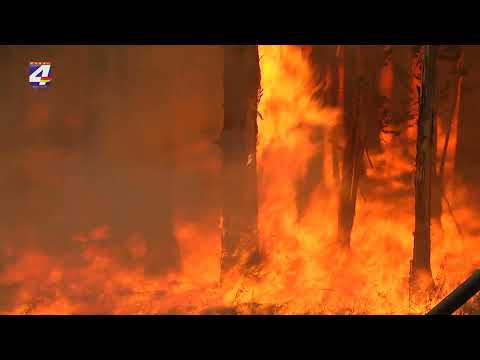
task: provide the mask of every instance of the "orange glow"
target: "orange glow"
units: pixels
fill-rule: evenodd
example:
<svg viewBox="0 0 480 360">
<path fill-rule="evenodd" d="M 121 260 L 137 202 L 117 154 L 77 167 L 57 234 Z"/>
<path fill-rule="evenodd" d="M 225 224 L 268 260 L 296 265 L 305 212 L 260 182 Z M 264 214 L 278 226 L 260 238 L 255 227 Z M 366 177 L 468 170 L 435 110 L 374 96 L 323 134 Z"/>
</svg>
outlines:
<svg viewBox="0 0 480 360">
<path fill-rule="evenodd" d="M 12 259 L 0 273 L 0 286 L 20 286 L 10 307 L 0 311 L 10 314 L 81 314 L 98 313 L 129 314 L 202 313 L 232 311 L 238 314 L 249 314 L 257 312 L 281 314 L 394 314 L 423 313 L 467 277 L 472 270 L 480 265 L 480 235 L 473 235 L 477 216 L 470 205 L 468 190 L 456 183 L 455 199 L 449 198 L 455 218 L 444 209 L 440 224 L 432 224 L 432 270 L 438 289 L 429 303 L 413 308 L 409 302 L 408 276 L 413 244 L 414 214 L 413 176 L 415 163 L 415 129 L 402 129 L 402 134 L 385 143 L 382 152 L 370 155 L 374 167 L 367 166 L 367 179 L 361 180 L 350 250 L 345 252 L 336 242 L 339 189 L 333 175 L 332 136 L 338 136 L 334 130 L 341 122 L 343 109 L 324 107 L 313 97 L 318 89 L 308 52 L 297 46 L 259 46 L 262 95 L 259 105 L 257 158 L 258 190 L 258 233 L 263 262 L 246 275 L 240 275 L 240 269 L 233 269 L 220 284 L 220 266 L 222 219 L 218 208 L 197 219 L 188 218 L 180 209 L 175 209 L 173 229 L 181 257 L 180 270 L 153 277 L 144 276 L 144 262 L 147 249 L 142 233 L 132 232 L 124 241 L 119 255 L 110 250 L 108 242 L 117 241 L 115 224 L 98 224 L 62 239 L 77 250 L 80 260 L 73 263 L 34 246 L 37 234 L 26 226 L 18 233 L 3 231 L 0 254 Z M 214 182 L 221 170 L 219 156 L 212 144 L 201 142 L 177 151 L 178 172 L 188 175 L 191 170 L 182 168 L 182 159 L 195 157 L 195 170 L 205 172 Z M 314 156 L 321 156 L 324 182 L 314 190 L 302 217 L 297 209 L 298 184 L 306 176 L 309 164 Z M 460 91 L 458 91 L 446 169 L 449 178 L 453 177 Z M 384 67 L 379 82 L 380 94 L 391 97 L 393 82 L 392 64 Z M 338 65 L 339 105 L 343 103 L 343 67 Z M 35 167 L 31 176 L 50 179 L 53 184 L 60 180 L 53 174 L 45 174 Z M 36 157 L 54 158 L 54 154 L 38 152 L 25 154 L 33 164 Z M 321 145 L 316 144 L 312 135 L 320 129 L 325 138 Z M 24 247 L 14 247 L 14 239 L 20 236 L 26 239 Z M 30 123 L 32 127 L 44 126 L 44 113 L 41 120 Z M 73 118 L 70 125 L 81 128 L 82 121 Z M 455 221 L 461 222 L 463 234 L 459 234 Z M 337 59 L 342 58 L 342 47 L 338 48 Z M 121 257 L 132 259 L 127 267 Z M 340 145 L 344 139 L 335 139 Z"/>
<path fill-rule="evenodd" d="M 391 99 L 393 92 L 393 64 L 391 56 L 392 47 L 388 45 L 384 45 L 384 52 L 390 52 L 390 56 L 386 59 L 381 70 L 379 82 L 379 89 L 380 95 L 384 96 Z"/>
</svg>

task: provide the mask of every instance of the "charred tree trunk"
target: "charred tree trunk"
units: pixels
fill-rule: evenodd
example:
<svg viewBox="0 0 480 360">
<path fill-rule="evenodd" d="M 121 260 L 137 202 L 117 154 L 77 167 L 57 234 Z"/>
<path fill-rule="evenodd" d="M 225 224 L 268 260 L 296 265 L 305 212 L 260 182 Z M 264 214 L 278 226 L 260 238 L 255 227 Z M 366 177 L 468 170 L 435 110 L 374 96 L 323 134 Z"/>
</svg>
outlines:
<svg viewBox="0 0 480 360">
<path fill-rule="evenodd" d="M 442 199 L 445 198 L 447 187 L 451 190 L 453 190 L 454 165 L 455 161 L 458 127 L 458 121 L 461 98 L 461 92 L 463 80 L 463 52 L 461 46 L 447 46 L 444 50 L 441 55 L 444 60 L 447 60 L 455 77 L 451 87 L 452 91 L 448 91 L 451 95 L 451 109 L 448 111 L 447 120 L 442 122 L 438 121 L 434 130 L 443 130 L 444 138 L 441 139 L 444 141 L 439 143 L 439 135 L 435 136 L 436 142 L 435 153 L 436 155 L 435 178 L 434 186 L 432 190 L 432 218 L 440 219 L 442 212 Z"/>
<path fill-rule="evenodd" d="M 393 49 L 391 45 L 383 45 L 383 61 L 382 68 L 380 72 L 379 81 L 380 105 L 380 114 L 381 128 L 383 132 L 389 133 L 393 131 L 391 128 L 392 120 L 392 105 L 393 83 L 394 78 L 393 63 Z"/>
<path fill-rule="evenodd" d="M 462 88 L 464 76 L 464 56 L 463 49 L 459 47 L 455 61 L 456 73 L 456 79 L 454 89 L 454 93 L 453 104 L 448 121 L 445 138 L 445 141 L 442 147 L 441 152 L 439 168 L 439 174 L 441 190 L 443 195 L 445 190 L 445 186 L 447 186 L 453 182 L 454 173 L 458 131 L 458 125 L 461 101 Z"/>
<path fill-rule="evenodd" d="M 344 80 L 345 76 L 344 69 L 344 53 L 345 45 L 337 45 L 336 50 L 335 58 L 336 62 L 336 71 L 335 75 L 336 85 L 336 101 L 335 105 L 340 108 L 344 108 L 344 87 L 345 85 Z M 340 166 L 339 145 L 337 141 L 340 133 L 340 129 L 336 125 L 332 132 L 332 155 L 333 177 L 336 185 L 340 182 Z"/>
<path fill-rule="evenodd" d="M 251 45 L 234 46 L 224 46 L 224 123 L 220 143 L 223 154 L 223 225 L 221 271 L 223 275 L 235 265 L 246 266 L 255 261 L 258 249 L 257 244 L 257 177 L 256 173 L 257 113 L 257 106 L 259 98 L 260 74 L 258 47 Z"/>
<path fill-rule="evenodd" d="M 433 144 L 432 175 L 431 198 L 431 218 L 440 221 L 442 210 L 442 196 L 443 192 L 441 182 L 442 184 L 441 176 L 438 170 L 437 165 L 439 161 L 437 155 L 439 144 L 438 145 L 439 133 L 438 118 L 434 119 L 433 136 L 432 140 Z M 434 104 L 434 108 L 438 110 L 438 105 Z M 433 115 L 437 118 L 437 113 Z"/>
<path fill-rule="evenodd" d="M 432 176 L 432 185 L 431 206 L 430 215 L 432 219 L 440 221 L 440 218 L 442 214 L 442 196 L 443 192 L 442 187 L 442 178 L 439 173 L 438 168 L 439 159 L 437 155 L 439 146 L 438 140 L 439 136 L 439 123 L 438 112 L 434 112 L 435 117 L 433 125 L 433 154 L 432 165 L 433 169 Z M 434 109 L 438 109 L 438 104 L 433 104 Z"/>
<path fill-rule="evenodd" d="M 359 179 L 361 174 L 364 170 L 363 158 L 366 141 L 366 120 L 365 113 L 366 97 L 369 91 L 368 86 L 368 78 L 362 70 L 361 61 L 362 48 L 359 46 L 347 46 L 344 51 L 345 67 L 344 118 L 344 127 L 346 142 L 343 158 L 338 221 L 338 242 L 345 247 L 350 247 L 350 238 L 355 215 L 356 202 Z"/>
<path fill-rule="evenodd" d="M 419 108 L 422 71 L 422 46 L 416 45 L 411 48 L 412 52 L 411 55 L 410 70 L 409 93 L 409 100 L 408 119 L 409 121 L 407 125 L 407 138 L 412 139 L 412 140 L 416 138 L 416 134 Z"/>
<path fill-rule="evenodd" d="M 435 95 L 435 80 L 436 46 L 425 45 L 423 53 L 423 63 L 419 113 L 418 124 L 417 147 L 415 181 L 415 224 L 413 257 L 411 271 L 411 284 L 414 290 L 426 289 L 433 285 L 430 262 L 431 241 L 430 241 L 431 195 L 432 179 L 434 172 L 434 142 L 435 116 L 433 107 Z"/>
</svg>

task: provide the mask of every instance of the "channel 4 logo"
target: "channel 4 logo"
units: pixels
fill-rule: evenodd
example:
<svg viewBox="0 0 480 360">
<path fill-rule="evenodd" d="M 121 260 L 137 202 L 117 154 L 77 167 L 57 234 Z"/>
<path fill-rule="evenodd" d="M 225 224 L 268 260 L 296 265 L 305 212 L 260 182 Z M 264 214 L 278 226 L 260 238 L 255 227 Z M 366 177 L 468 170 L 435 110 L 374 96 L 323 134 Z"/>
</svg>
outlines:
<svg viewBox="0 0 480 360">
<path fill-rule="evenodd" d="M 29 64 L 29 84 L 36 88 L 45 88 L 49 85 L 52 80 L 51 70 L 52 66 L 51 62 L 40 61 L 31 61 Z"/>
</svg>

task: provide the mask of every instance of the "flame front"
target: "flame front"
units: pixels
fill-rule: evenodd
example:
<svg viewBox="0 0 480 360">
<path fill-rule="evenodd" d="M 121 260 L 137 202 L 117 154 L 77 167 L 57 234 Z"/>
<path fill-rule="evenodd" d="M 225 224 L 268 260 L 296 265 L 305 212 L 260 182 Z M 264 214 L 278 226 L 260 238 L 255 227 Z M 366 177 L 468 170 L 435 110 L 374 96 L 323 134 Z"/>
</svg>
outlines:
<svg viewBox="0 0 480 360">
<path fill-rule="evenodd" d="M 373 154 L 360 188 L 350 250 L 346 251 L 336 243 L 339 185 L 334 175 L 334 152 L 341 151 L 343 139 L 333 139 L 342 120 L 342 109 L 324 106 L 316 96 L 319 90 L 307 47 L 287 46 L 259 46 L 262 96 L 259 104 L 257 157 L 258 191 L 258 233 L 262 262 L 247 276 L 234 269 L 226 282 L 219 283 L 221 219 L 218 209 L 200 219 L 188 220 L 178 209 L 174 228 L 181 255 L 181 271 L 157 277 L 146 277 L 142 268 L 147 246 L 141 234 L 131 234 L 125 244 L 125 254 L 135 260 L 133 266 L 125 267 L 104 243 L 116 233 L 112 225 L 103 224 L 65 239 L 79 249 L 81 261 L 72 264 L 35 247 L 35 232 L 27 227 L 17 231 L 4 231 L 1 254 L 15 258 L 16 262 L 7 264 L 0 274 L 0 286 L 18 287 L 14 303 L 4 313 L 112 313 L 116 314 L 203 313 L 230 311 L 239 314 L 259 312 L 281 314 L 395 314 L 422 313 L 458 284 L 480 263 L 479 238 L 468 224 L 474 224 L 477 215 L 469 201 L 468 191 L 460 184 L 448 182 L 441 221 L 432 225 L 432 269 L 438 289 L 428 304 L 414 309 L 409 302 L 409 266 L 413 248 L 414 207 L 413 175 L 415 163 L 415 134 L 408 128 L 397 138 L 384 139 L 382 151 Z M 214 177 L 222 170 L 212 144 L 199 144 L 194 151 L 204 154 L 204 162 L 199 161 L 199 168 Z M 457 99 L 446 165 L 446 177 L 452 179 L 458 117 Z M 386 68 L 379 85 L 380 92 L 392 94 L 392 68 Z M 19 236 L 33 239 L 22 249 L 15 247 L 14 239 Z M 318 174 L 313 187 L 309 181 L 313 170 Z M 443 144 L 444 136 L 440 128 L 439 142 Z"/>
</svg>

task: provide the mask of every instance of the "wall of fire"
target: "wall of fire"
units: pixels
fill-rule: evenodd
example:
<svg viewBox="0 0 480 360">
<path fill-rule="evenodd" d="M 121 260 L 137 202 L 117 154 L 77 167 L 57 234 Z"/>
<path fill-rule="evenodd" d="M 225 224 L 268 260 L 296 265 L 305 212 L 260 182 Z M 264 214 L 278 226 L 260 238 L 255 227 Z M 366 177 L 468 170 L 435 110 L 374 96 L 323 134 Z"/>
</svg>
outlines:
<svg viewBox="0 0 480 360">
<path fill-rule="evenodd" d="M 171 229 L 170 218 L 177 216 L 191 222 L 207 218 L 206 226 L 216 229 L 220 209 L 219 188 L 220 153 L 216 144 L 223 122 L 223 53 L 220 46 L 0 46 L 0 63 L 4 73 L 0 94 L 0 199 L 0 234 L 2 241 L 0 248 L 0 271 L 17 260 L 18 249 L 38 247 L 70 264 L 82 263 L 80 254 L 81 242 L 65 241 L 75 234 L 106 225 L 110 234 L 101 244 L 127 266 L 146 259 L 141 259 L 124 250 L 130 233 L 141 232 L 146 236 L 159 239 L 156 259 L 148 268 L 155 274 L 180 266 L 179 250 Z M 477 197 L 476 186 L 480 180 L 477 159 L 480 148 L 480 129 L 478 125 L 480 69 L 480 46 L 464 46 L 466 73 L 462 98 L 457 156 L 457 170 Z M 407 46 L 395 46 L 393 53 L 395 71 L 402 75 L 395 79 L 393 114 L 401 118 L 408 96 L 408 84 L 402 82 L 409 68 L 411 48 Z M 53 81 L 48 89 L 34 90 L 27 84 L 27 65 L 30 60 L 50 60 L 53 64 Z M 320 74 L 334 54 L 334 47 L 316 45 L 311 57 Z M 0 288 L 0 312 L 13 301 L 14 286 Z M 382 47 L 378 46 L 372 65 L 380 68 L 382 63 Z M 446 84 L 450 74 L 443 74 L 440 81 Z"/>
</svg>

